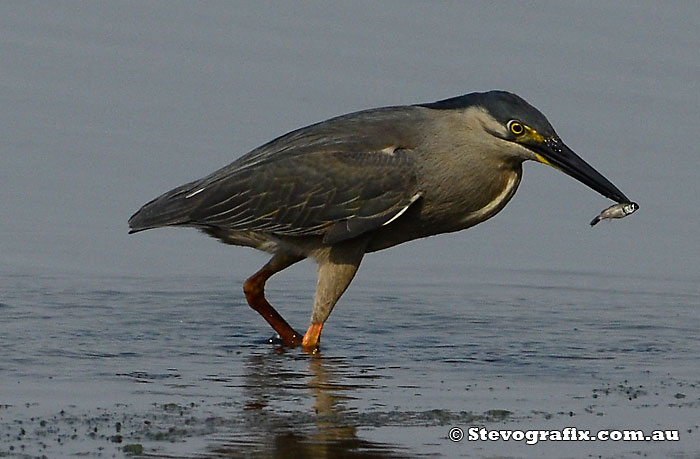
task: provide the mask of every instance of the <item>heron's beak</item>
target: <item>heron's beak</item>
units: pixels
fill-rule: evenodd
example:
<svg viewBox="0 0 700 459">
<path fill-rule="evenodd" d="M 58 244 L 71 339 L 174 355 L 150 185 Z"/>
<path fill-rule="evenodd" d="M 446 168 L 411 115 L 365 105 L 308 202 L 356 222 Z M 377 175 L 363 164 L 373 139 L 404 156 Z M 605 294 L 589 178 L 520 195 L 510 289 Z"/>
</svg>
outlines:
<svg viewBox="0 0 700 459">
<path fill-rule="evenodd" d="M 620 203 L 630 202 L 628 198 L 614 185 L 600 173 L 582 159 L 559 139 L 555 138 L 543 141 L 531 146 L 538 160 L 543 163 L 550 165 L 558 169 L 567 174 L 608 198 Z"/>
</svg>

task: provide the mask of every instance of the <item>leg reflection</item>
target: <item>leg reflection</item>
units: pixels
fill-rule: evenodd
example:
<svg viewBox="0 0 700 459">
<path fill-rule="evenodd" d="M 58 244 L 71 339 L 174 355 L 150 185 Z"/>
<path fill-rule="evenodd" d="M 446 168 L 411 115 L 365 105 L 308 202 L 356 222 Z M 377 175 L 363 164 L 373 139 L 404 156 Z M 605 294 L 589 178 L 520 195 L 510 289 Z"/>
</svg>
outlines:
<svg viewBox="0 0 700 459">
<path fill-rule="evenodd" d="M 346 363 L 344 358 L 328 358 L 321 354 L 307 355 L 292 351 L 280 353 L 274 352 L 249 356 L 243 380 L 243 398 L 240 402 L 241 429 L 224 443 L 207 448 L 210 453 L 236 457 L 243 454 L 247 457 L 379 458 L 398 457 L 410 457 L 397 446 L 365 440 L 358 437 L 358 428 L 371 427 L 364 425 L 368 417 L 355 406 L 349 406 L 353 400 L 361 400 L 361 393 L 374 388 L 372 378 L 362 378 L 360 385 L 354 377 L 361 370 Z"/>
</svg>

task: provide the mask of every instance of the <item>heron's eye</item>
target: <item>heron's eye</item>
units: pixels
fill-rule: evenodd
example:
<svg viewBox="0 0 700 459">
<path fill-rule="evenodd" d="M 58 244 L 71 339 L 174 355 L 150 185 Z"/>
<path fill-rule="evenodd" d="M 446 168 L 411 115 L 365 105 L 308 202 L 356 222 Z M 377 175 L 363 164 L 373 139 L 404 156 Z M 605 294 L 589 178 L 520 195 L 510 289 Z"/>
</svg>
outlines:
<svg viewBox="0 0 700 459">
<path fill-rule="evenodd" d="M 525 130 L 524 126 L 518 121 L 514 120 L 512 120 L 508 122 L 507 127 L 511 133 L 517 136 L 518 136 L 523 134 Z"/>
</svg>

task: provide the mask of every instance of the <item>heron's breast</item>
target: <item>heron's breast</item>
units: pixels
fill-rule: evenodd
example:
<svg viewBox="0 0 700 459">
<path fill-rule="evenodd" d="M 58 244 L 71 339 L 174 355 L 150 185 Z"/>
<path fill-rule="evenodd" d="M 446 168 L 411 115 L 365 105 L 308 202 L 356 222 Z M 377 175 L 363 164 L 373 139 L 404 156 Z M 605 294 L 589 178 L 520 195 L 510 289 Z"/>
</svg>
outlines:
<svg viewBox="0 0 700 459">
<path fill-rule="evenodd" d="M 381 227 L 374 235 L 368 247 L 368 252 L 387 248 L 411 240 L 438 234 L 458 231 L 468 228 L 486 220 L 502 210 L 514 194 L 521 180 L 521 169 L 507 170 L 498 175 L 498 179 L 493 179 L 479 183 L 474 179 L 462 187 L 453 187 L 440 193 L 425 193 L 425 199 L 421 199 L 407 209 L 403 215 L 390 224 Z"/>
<path fill-rule="evenodd" d="M 457 231 L 471 227 L 490 218 L 503 209 L 508 202 L 513 196 L 520 182 L 521 176 L 521 169 L 507 169 L 496 175 L 472 177 L 470 181 L 466 182 L 463 187 L 454 189 L 450 197 L 442 202 L 427 206 L 429 215 L 424 215 L 428 220 L 432 220 L 432 229 L 438 232 L 448 232 Z"/>
<path fill-rule="evenodd" d="M 508 173 L 504 182 L 499 192 L 492 195 L 491 200 L 480 208 L 465 215 L 461 222 L 469 224 L 468 226 L 472 226 L 483 221 L 490 218 L 504 208 L 516 191 L 521 179 L 521 174 L 517 171 L 513 171 Z"/>
</svg>

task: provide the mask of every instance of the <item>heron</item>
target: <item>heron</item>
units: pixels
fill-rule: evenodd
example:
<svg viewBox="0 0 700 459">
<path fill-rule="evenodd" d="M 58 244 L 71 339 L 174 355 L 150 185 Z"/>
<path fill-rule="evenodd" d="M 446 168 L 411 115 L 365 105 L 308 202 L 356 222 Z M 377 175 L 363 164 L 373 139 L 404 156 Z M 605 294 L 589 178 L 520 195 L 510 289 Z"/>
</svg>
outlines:
<svg viewBox="0 0 700 459">
<path fill-rule="evenodd" d="M 255 149 L 205 177 L 172 189 L 142 206 L 129 220 L 130 233 L 161 227 L 194 227 L 227 244 L 250 247 L 272 254 L 268 262 L 244 282 L 243 289 L 248 304 L 272 326 L 284 346 L 315 352 L 319 349 L 322 329 L 332 310 L 353 279 L 365 254 L 385 249 L 416 239 L 467 229 L 496 215 L 511 200 L 521 180 L 523 161 L 535 161 L 558 169 L 619 204 L 630 201 L 616 186 L 564 144 L 544 114 L 517 95 L 503 90 L 468 94 L 428 103 L 377 108 L 346 114 L 287 133 Z M 271 276 L 308 257 L 317 263 L 317 283 L 309 327 L 303 335 L 294 330 L 265 298 L 264 285 Z"/>
</svg>

